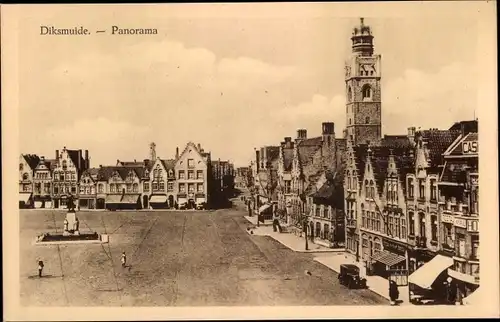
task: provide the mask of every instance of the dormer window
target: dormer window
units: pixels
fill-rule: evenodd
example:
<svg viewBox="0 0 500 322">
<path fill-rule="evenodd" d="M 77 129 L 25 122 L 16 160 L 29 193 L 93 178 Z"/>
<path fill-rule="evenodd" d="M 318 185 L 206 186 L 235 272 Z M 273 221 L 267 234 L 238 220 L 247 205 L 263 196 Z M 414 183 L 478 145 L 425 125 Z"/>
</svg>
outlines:
<svg viewBox="0 0 500 322">
<path fill-rule="evenodd" d="M 62 166 L 65 170 L 67 167 L 67 162 L 68 161 L 64 160 L 62 162 Z"/>
</svg>

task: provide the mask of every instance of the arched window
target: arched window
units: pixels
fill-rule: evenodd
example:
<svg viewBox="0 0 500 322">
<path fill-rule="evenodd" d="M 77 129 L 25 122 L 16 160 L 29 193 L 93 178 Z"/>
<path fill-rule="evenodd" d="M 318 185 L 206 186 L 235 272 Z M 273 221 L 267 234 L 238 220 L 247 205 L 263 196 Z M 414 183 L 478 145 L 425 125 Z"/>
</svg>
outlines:
<svg viewBox="0 0 500 322">
<path fill-rule="evenodd" d="M 372 91 L 370 85 L 367 84 L 363 86 L 362 91 L 362 96 L 363 100 L 367 99 L 371 99 L 372 97 Z"/>
<path fill-rule="evenodd" d="M 370 180 L 370 198 L 372 198 L 373 199 L 375 195 L 374 187 L 374 183 L 373 180 Z"/>
<path fill-rule="evenodd" d="M 351 187 L 351 182 L 350 173 L 351 172 L 347 171 L 347 176 L 346 174 L 347 182 L 347 189 L 349 189 L 350 191 Z"/>
<path fill-rule="evenodd" d="M 28 173 L 24 173 L 23 176 L 23 180 L 28 180 Z"/>
<path fill-rule="evenodd" d="M 138 192 L 138 185 L 139 184 L 135 183 L 133 185 L 133 192 Z"/>
<path fill-rule="evenodd" d="M 22 171 L 23 169 L 23 165 L 21 162 L 19 165 L 19 170 Z"/>
<path fill-rule="evenodd" d="M 62 167 L 65 168 L 67 167 L 67 162 L 68 161 L 64 160 L 62 162 Z"/>
<path fill-rule="evenodd" d="M 98 187 L 98 191 L 99 193 L 103 193 L 104 191 L 104 185 L 103 184 L 99 184 Z"/>
<path fill-rule="evenodd" d="M 348 100 L 351 101 L 353 100 L 353 95 L 351 86 L 349 86 L 348 89 Z"/>
</svg>

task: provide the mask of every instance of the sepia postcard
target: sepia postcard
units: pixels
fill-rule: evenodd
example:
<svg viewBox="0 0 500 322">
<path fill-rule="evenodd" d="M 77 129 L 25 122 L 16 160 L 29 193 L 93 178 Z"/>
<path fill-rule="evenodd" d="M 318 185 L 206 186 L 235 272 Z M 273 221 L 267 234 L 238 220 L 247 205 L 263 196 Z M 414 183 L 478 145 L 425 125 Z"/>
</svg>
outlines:
<svg viewBox="0 0 500 322">
<path fill-rule="evenodd" d="M 496 1 L 423 2 L 195 3 L 74 5 L 1 5 L 3 270 L 5 321 L 263 319 L 412 318 L 439 317 L 499 317 L 498 189 Z"/>
</svg>

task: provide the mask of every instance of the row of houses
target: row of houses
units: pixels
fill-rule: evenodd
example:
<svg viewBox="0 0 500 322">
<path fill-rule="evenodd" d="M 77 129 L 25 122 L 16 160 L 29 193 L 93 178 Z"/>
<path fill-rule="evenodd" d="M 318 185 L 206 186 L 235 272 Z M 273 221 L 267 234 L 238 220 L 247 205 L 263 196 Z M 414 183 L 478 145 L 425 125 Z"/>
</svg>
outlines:
<svg viewBox="0 0 500 322">
<path fill-rule="evenodd" d="M 479 286 L 478 120 L 456 122 L 450 128 L 422 130 L 410 126 L 404 135 L 382 135 L 381 55 L 375 54 L 371 29 L 361 19 L 360 24 L 352 29 L 352 52 L 345 64 L 346 104 L 346 126 L 340 138 L 335 136 L 334 122 L 322 123 L 321 136 L 307 138 L 307 129 L 299 129 L 295 139 L 286 136 L 280 144 L 255 149 L 255 158 L 250 165 L 249 189 L 252 195 L 251 207 L 260 214 L 271 208 L 279 213 L 288 230 L 305 230 L 314 242 L 332 247 L 342 246 L 360 265 L 366 273 L 393 279 L 400 285 L 413 285 L 415 290 L 436 287 L 451 279 L 458 299 L 472 293 Z"/>
<path fill-rule="evenodd" d="M 198 145 L 189 142 L 180 154 L 177 148 L 173 159 L 162 159 L 156 156 L 156 144 L 150 144 L 150 157 L 141 161 L 118 161 L 112 166 L 90 167 L 88 149 L 83 156 L 82 150 L 71 150 L 64 147 L 61 151 L 56 150 L 54 160 L 32 154 L 24 154 L 20 155 L 19 177 L 20 207 L 39 208 L 65 208 L 68 198 L 73 198 L 78 209 L 115 209 L 200 208 L 213 207 L 221 200 L 221 196 L 227 196 L 229 191 L 233 189 L 232 178 L 234 174 L 233 166 L 229 161 L 211 160 L 211 154 Z"/>
</svg>

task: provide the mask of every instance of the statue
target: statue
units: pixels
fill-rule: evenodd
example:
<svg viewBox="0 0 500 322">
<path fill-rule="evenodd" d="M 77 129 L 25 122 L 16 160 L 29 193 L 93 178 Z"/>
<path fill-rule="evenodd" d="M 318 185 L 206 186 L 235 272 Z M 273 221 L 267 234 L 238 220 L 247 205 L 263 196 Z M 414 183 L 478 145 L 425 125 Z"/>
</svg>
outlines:
<svg viewBox="0 0 500 322">
<path fill-rule="evenodd" d="M 64 232 L 68 232 L 68 226 L 69 224 L 67 219 L 65 219 L 64 222 Z"/>
<path fill-rule="evenodd" d="M 78 218 L 75 218 L 74 224 L 73 227 L 74 225 L 74 230 L 75 232 L 79 230 L 79 222 Z"/>
<path fill-rule="evenodd" d="M 67 205 L 68 212 L 75 212 L 75 209 L 74 198 L 72 194 L 69 194 L 68 198 Z"/>
</svg>

